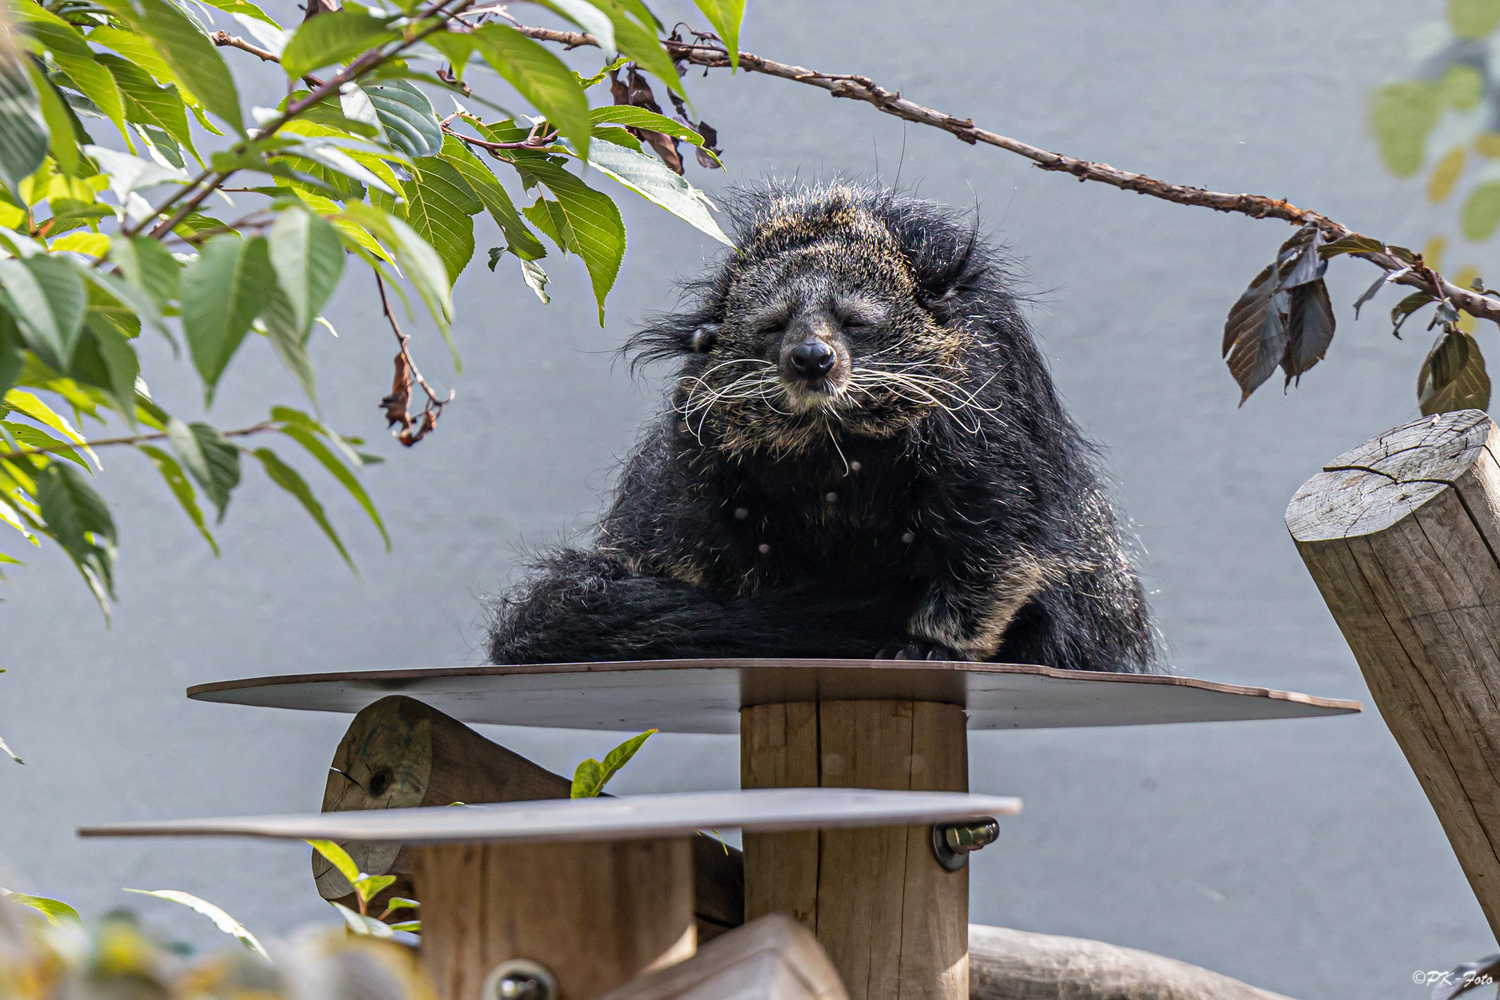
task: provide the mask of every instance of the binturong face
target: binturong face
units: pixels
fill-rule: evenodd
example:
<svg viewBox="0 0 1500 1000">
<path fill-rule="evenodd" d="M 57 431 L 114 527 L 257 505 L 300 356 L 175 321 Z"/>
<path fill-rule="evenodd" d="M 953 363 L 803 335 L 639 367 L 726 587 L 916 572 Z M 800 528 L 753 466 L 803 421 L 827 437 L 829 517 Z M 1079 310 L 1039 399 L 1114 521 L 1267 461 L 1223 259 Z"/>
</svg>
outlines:
<svg viewBox="0 0 1500 1000">
<path fill-rule="evenodd" d="M 834 435 L 888 437 L 973 393 L 963 386 L 962 330 L 941 325 L 918 302 L 911 272 L 893 238 L 877 221 L 851 211 L 808 232 L 809 220 L 793 216 L 769 223 L 737 256 L 716 323 L 697 331 L 692 348 L 701 353 L 686 364 L 675 396 L 683 430 L 726 450 L 792 451 L 827 444 Z"/>
</svg>

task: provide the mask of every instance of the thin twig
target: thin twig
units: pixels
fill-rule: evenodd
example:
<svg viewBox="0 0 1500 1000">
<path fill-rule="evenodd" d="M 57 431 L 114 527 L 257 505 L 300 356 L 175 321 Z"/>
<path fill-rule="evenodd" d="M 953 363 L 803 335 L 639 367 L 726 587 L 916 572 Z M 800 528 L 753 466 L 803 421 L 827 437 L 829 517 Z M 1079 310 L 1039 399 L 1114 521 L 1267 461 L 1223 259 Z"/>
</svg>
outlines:
<svg viewBox="0 0 1500 1000">
<path fill-rule="evenodd" d="M 88 440 L 78 443 L 60 443 L 53 445 L 27 446 L 10 452 L 0 452 L 0 459 L 11 460 L 39 454 L 57 454 L 124 445 L 134 446 L 155 441 L 165 440 L 169 436 L 164 432 Z M 264 421 L 249 427 L 219 432 L 226 438 L 244 437 L 280 429 L 281 423 L 274 421 Z"/>
<path fill-rule="evenodd" d="M 443 410 L 455 397 L 456 393 L 451 388 L 445 397 L 438 394 L 424 378 L 411 357 L 408 348 L 410 337 L 401 328 L 390 303 L 383 278 L 377 269 L 374 274 L 384 315 L 398 341 L 398 353 L 395 358 L 395 372 L 391 393 L 381 400 L 380 405 L 385 412 L 390 426 L 401 428 L 392 434 L 403 445 L 409 447 L 417 443 L 433 430 Z M 410 412 L 411 384 L 419 386 L 427 396 L 422 412 L 414 418 Z"/>
<path fill-rule="evenodd" d="M 216 46 L 237 48 L 255 55 L 264 61 L 273 62 L 279 62 L 280 58 L 276 54 L 252 44 L 237 36 L 232 36 L 221 30 L 210 33 L 209 38 Z"/>
<path fill-rule="evenodd" d="M 1056 153 L 980 127 L 970 118 L 962 118 L 916 103 L 862 75 L 826 73 L 765 58 L 742 50 L 737 59 L 741 69 L 817 87 L 836 97 L 863 101 L 894 117 L 946 131 L 968 144 L 988 144 L 1027 158 L 1043 170 L 1067 173 L 1083 181 L 1094 181 L 1174 203 L 1317 226 L 1328 241 L 1361 234 L 1322 214 L 1282 199 L 1249 193 L 1233 194 L 1167 182 L 1154 177 Z M 1428 268 L 1413 268 L 1388 253 L 1374 251 L 1352 254 L 1370 261 L 1389 273 L 1404 272 L 1391 282 L 1420 289 L 1437 299 L 1446 298 L 1456 307 L 1475 316 L 1500 323 L 1500 300 L 1453 284 Z M 672 59 L 710 68 L 729 67 L 729 58 L 721 47 L 666 39 L 662 41 Z M 561 44 L 569 49 L 582 46 L 600 47 L 597 38 L 587 33 L 518 25 L 518 30 L 533 39 Z"/>
<path fill-rule="evenodd" d="M 493 153 L 506 150 L 525 149 L 543 149 L 552 144 L 558 137 L 559 133 L 555 131 L 547 132 L 542 128 L 545 123 L 537 123 L 525 140 L 506 142 L 495 142 L 481 139 L 464 134 L 451 127 L 448 122 L 454 115 L 440 123 L 443 132 L 473 146 L 483 148 Z"/>
</svg>

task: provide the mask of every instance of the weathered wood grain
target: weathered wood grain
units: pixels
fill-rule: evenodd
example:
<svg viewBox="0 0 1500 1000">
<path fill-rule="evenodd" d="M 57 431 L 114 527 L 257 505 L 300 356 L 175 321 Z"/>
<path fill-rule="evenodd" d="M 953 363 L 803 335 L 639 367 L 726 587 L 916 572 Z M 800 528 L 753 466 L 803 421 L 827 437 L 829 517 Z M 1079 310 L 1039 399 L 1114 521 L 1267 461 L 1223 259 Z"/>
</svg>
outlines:
<svg viewBox="0 0 1500 1000">
<path fill-rule="evenodd" d="M 643 974 L 690 958 L 697 948 L 692 905 L 691 849 L 687 838 L 546 844 L 491 844 L 420 846 L 412 849 L 414 883 L 423 903 L 421 961 L 436 986 L 439 1000 L 476 1000 L 487 973 L 499 962 L 523 957 L 540 963 L 555 975 L 563 1000 L 587 1000 Z"/>
<path fill-rule="evenodd" d="M 961 1000 L 968 995 L 967 938 L 968 873 L 943 870 L 932 853 L 930 825 L 825 830 L 817 834 L 764 834 L 746 838 L 746 919 L 774 912 L 789 913 L 817 935 L 854 1000 Z M 968 786 L 964 711 L 952 704 L 870 699 L 754 706 L 742 712 L 742 784 L 748 788 L 794 783 L 809 786 L 962 791 Z"/>
<path fill-rule="evenodd" d="M 1500 666 L 1500 431 L 1485 414 L 1470 410 L 1427 418 L 1396 428 L 1333 460 L 1298 491 L 1287 510 L 1286 521 L 1304 561 L 1356 658 L 1383 717 L 1423 787 L 1494 930 L 1500 936 Z"/>
</svg>

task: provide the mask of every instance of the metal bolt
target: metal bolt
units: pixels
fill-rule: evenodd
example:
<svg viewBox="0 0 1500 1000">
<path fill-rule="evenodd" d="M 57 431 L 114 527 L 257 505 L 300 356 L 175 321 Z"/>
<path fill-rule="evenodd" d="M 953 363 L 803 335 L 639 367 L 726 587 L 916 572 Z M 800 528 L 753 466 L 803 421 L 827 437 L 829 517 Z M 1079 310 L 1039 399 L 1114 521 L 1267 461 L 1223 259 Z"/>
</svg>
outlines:
<svg viewBox="0 0 1500 1000">
<path fill-rule="evenodd" d="M 555 1000 L 558 994 L 556 981 L 550 971 L 537 962 L 526 959 L 514 959 L 500 963 L 490 972 L 480 993 L 482 1000 Z"/>
<path fill-rule="evenodd" d="M 933 825 L 932 840 L 934 854 L 941 866 L 950 871 L 958 871 L 967 864 L 968 855 L 996 841 L 999 833 L 999 824 L 993 817 L 966 823 Z"/>
</svg>

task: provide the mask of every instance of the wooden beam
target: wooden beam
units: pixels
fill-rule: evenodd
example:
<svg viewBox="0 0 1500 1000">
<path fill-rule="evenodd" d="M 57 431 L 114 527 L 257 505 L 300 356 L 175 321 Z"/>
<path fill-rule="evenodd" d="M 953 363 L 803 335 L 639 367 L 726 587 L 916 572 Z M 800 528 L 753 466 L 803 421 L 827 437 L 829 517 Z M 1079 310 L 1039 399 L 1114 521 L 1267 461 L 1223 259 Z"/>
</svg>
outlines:
<svg viewBox="0 0 1500 1000">
<path fill-rule="evenodd" d="M 328 775 L 322 807 L 323 812 L 444 805 L 455 802 L 482 803 L 569 797 L 571 782 L 488 739 L 441 712 L 408 697 L 391 695 L 358 712 L 336 750 Z M 743 921 L 743 882 L 741 853 L 708 836 L 692 839 L 695 909 L 701 939 L 706 941 Z M 377 901 L 373 912 L 380 912 L 381 902 L 391 896 L 413 897 L 411 851 L 402 844 L 344 844 L 362 871 L 371 874 L 395 874 L 399 878 Z M 325 898 L 353 905 L 350 886 L 321 855 L 314 854 L 312 864 L 319 892 Z"/>
<path fill-rule="evenodd" d="M 1468 410 L 1423 419 L 1398 427 L 1334 459 L 1298 490 L 1287 511 L 1286 522 L 1312 576 L 1356 658 L 1383 717 L 1428 796 L 1495 934 L 1500 935 L 1500 656 L 1500 432 L 1484 412 Z"/>
<path fill-rule="evenodd" d="M 745 835 L 745 891 L 747 920 L 775 912 L 786 912 L 815 933 L 854 1000 L 964 1000 L 968 995 L 968 870 L 948 871 L 934 857 L 930 825 Z M 774 703 L 744 709 L 741 716 L 741 769 L 744 788 L 809 786 L 944 791 L 967 790 L 965 711 L 958 706 L 924 701 L 872 700 Z"/>
<path fill-rule="evenodd" d="M 810 931 L 782 914 L 764 916 L 728 933 L 703 948 L 692 958 L 664 970 L 646 974 L 604 995 L 596 1000 L 847 1000 L 848 996 L 831 962 Z"/>
<path fill-rule="evenodd" d="M 969 930 L 971 981 L 970 1000 L 1289 1000 L 1284 996 L 1266 991 L 1199 967 L 1151 953 L 1083 939 L 972 925 Z"/>
</svg>

